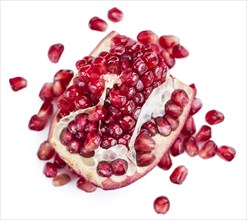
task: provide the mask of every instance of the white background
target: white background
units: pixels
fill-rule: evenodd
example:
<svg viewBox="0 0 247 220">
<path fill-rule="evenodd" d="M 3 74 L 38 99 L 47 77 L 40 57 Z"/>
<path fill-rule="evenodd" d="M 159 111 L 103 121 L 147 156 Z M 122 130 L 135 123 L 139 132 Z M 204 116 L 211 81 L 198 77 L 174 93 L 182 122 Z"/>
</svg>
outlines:
<svg viewBox="0 0 247 220">
<path fill-rule="evenodd" d="M 172 1 L 119 2 L 101 1 L 81 2 L 77 1 L 49 2 L 28 2 L 1 1 L 1 219 L 146 219 L 246 219 L 246 1 Z M 216 157 L 205 161 L 197 157 L 192 159 L 185 154 L 174 159 L 172 169 L 166 172 L 156 168 L 142 179 L 127 187 L 112 191 L 98 190 L 94 193 L 88 194 L 75 188 L 75 182 L 60 188 L 52 187 L 51 180 L 42 175 L 43 163 L 37 159 L 36 154 L 39 144 L 47 138 L 48 127 L 44 132 L 35 132 L 28 130 L 27 126 L 30 116 L 38 111 L 41 101 L 38 97 L 39 91 L 44 82 L 51 81 L 55 72 L 62 68 L 74 69 L 74 62 L 90 53 L 99 40 L 113 29 L 134 38 L 140 30 L 150 29 L 159 34 L 173 34 L 179 36 L 182 44 L 190 50 L 190 56 L 177 62 L 171 73 L 186 83 L 197 83 L 198 95 L 202 100 L 204 105 L 200 113 L 195 117 L 198 129 L 204 122 L 204 116 L 207 111 L 214 108 L 223 111 L 225 115 L 224 123 L 213 126 L 213 140 L 219 145 L 225 144 L 234 147 L 237 151 L 236 157 L 230 164 Z M 106 19 L 107 10 L 116 6 L 124 11 L 125 17 L 122 22 L 114 24 L 109 22 L 109 29 L 104 33 L 89 31 L 88 20 L 95 15 Z M 174 168 L 181 164 L 186 165 L 189 170 L 188 176 L 183 185 L 178 186 L 169 182 L 169 176 Z M 164 216 L 155 213 L 152 206 L 154 199 L 160 195 L 167 195 L 171 203 L 170 211 Z M 58 65 L 48 62 L 47 53 L 49 46 L 54 43 L 64 43 L 65 49 Z M 28 81 L 28 87 L 16 93 L 10 89 L 8 79 L 17 75 L 24 76 Z"/>
</svg>

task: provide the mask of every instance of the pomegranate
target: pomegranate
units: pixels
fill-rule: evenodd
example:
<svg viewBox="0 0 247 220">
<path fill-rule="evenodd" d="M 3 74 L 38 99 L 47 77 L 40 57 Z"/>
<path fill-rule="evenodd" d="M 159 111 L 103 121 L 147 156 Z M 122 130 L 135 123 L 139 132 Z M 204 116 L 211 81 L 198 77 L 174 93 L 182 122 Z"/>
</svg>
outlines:
<svg viewBox="0 0 247 220">
<path fill-rule="evenodd" d="M 194 95 L 194 90 L 169 74 L 169 71 L 164 59 L 157 48 L 161 48 L 158 42 L 158 37 L 147 37 L 148 33 L 153 36 L 153 32 L 147 31 L 138 35 L 144 43 L 138 42 L 128 37 L 119 34 L 113 31 L 104 38 L 91 54 L 76 63 L 78 70 L 68 86 L 57 100 L 58 110 L 51 125 L 49 136 L 49 141 L 63 161 L 76 173 L 87 181 L 106 190 L 123 187 L 141 178 L 155 167 L 176 139 L 182 129 L 189 114 Z M 155 50 L 152 44 L 157 46 Z"/>
</svg>

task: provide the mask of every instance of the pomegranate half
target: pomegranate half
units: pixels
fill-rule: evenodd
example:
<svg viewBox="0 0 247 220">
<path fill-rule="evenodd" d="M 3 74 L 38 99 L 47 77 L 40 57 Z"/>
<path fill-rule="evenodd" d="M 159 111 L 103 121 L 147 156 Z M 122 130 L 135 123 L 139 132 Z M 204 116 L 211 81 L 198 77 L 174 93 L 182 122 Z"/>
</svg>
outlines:
<svg viewBox="0 0 247 220">
<path fill-rule="evenodd" d="M 192 102 L 195 95 L 193 89 L 169 74 L 169 70 L 158 48 L 161 48 L 157 40 L 143 44 L 113 31 L 102 40 L 89 56 L 85 57 L 76 63 L 78 71 L 63 94 L 58 99 L 58 110 L 51 125 L 49 135 L 49 141 L 59 155 L 76 173 L 102 189 L 108 190 L 123 187 L 139 179 L 153 169 L 177 138 L 189 114 Z M 156 44 L 156 50 L 152 50 Z"/>
</svg>

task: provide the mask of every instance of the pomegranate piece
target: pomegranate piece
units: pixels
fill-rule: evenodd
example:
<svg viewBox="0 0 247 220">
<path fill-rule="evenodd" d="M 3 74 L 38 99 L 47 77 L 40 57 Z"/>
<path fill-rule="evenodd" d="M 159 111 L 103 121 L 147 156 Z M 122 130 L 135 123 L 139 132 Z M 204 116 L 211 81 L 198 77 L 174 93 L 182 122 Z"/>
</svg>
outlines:
<svg viewBox="0 0 247 220">
<path fill-rule="evenodd" d="M 177 156 L 183 153 L 184 152 L 184 148 L 182 140 L 180 137 L 177 137 L 177 138 L 173 144 L 170 148 L 170 152 L 172 156 Z"/>
<path fill-rule="evenodd" d="M 90 29 L 97 31 L 103 32 L 106 31 L 106 30 L 108 26 L 108 25 L 104 20 L 100 18 L 95 16 L 96 17 L 94 17 L 89 20 L 89 24 L 88 24 Z"/>
<path fill-rule="evenodd" d="M 13 91 L 18 91 L 26 87 L 27 85 L 27 80 L 25 78 L 21 77 L 13 77 L 15 78 L 10 78 L 9 81 L 11 87 Z"/>
<path fill-rule="evenodd" d="M 103 189 L 114 189 L 125 186 L 139 179 L 156 166 L 175 140 L 184 123 L 194 97 L 193 90 L 188 86 L 169 75 L 167 66 L 160 53 L 160 48 L 157 42 L 143 44 L 125 36 L 111 32 L 90 55 L 76 62 L 78 73 L 67 87 L 59 77 L 54 78 L 53 87 L 54 96 L 62 95 L 56 100 L 59 109 L 51 125 L 50 140 L 56 151 L 67 164 L 81 176 Z M 167 101 L 167 97 L 172 98 Z M 115 181 L 116 177 L 120 181 Z M 167 94 L 164 98 L 163 94 Z"/>
<path fill-rule="evenodd" d="M 158 37 L 157 34 L 156 35 L 153 31 L 149 30 L 144 30 L 146 31 L 142 31 L 137 35 L 137 39 L 140 43 L 145 44 L 149 43 L 156 42 Z"/>
<path fill-rule="evenodd" d="M 51 45 L 48 51 L 48 56 L 49 60 L 53 63 L 58 63 L 58 61 L 59 61 L 62 54 L 64 50 L 64 45 L 60 43 L 55 44 Z"/>
<path fill-rule="evenodd" d="M 154 200 L 153 206 L 155 208 L 153 209 L 157 212 L 155 213 L 162 214 L 166 214 L 168 211 L 170 207 L 170 202 L 166 196 L 160 196 L 158 197 Z"/>
<path fill-rule="evenodd" d="M 164 170 L 168 170 L 170 169 L 172 165 L 172 161 L 170 157 L 169 153 L 165 153 L 162 157 L 159 163 L 158 162 L 158 167 L 159 167 Z"/>
<path fill-rule="evenodd" d="M 205 125 L 203 125 L 200 129 L 195 136 L 195 140 L 198 142 L 202 141 L 206 141 L 210 139 L 211 137 L 211 128 L 209 126 Z"/>
<path fill-rule="evenodd" d="M 30 130 L 39 131 L 43 130 L 47 122 L 47 119 L 39 116 L 40 115 L 33 115 L 30 119 L 28 126 Z"/>
<path fill-rule="evenodd" d="M 229 162 L 233 160 L 236 154 L 236 150 L 234 148 L 227 146 L 224 145 L 218 148 L 216 153 L 217 153 L 218 156 L 224 160 Z"/>
<path fill-rule="evenodd" d="M 54 149 L 48 141 L 44 141 L 43 144 L 42 142 L 38 150 L 37 155 L 40 160 L 49 160 L 55 155 L 55 151 Z"/>
<path fill-rule="evenodd" d="M 186 178 L 188 173 L 188 171 L 186 167 L 181 165 L 182 166 L 178 166 L 177 169 L 176 167 L 170 176 L 170 181 L 175 184 L 182 184 Z"/>
<path fill-rule="evenodd" d="M 115 7 L 111 9 L 108 11 L 108 16 L 109 20 L 111 20 L 113 22 L 118 22 L 122 20 L 124 15 L 122 11 L 119 9 Z"/>
<path fill-rule="evenodd" d="M 79 189 L 89 193 L 90 192 L 94 192 L 97 188 L 97 187 L 85 179 L 86 178 L 80 177 L 77 182 L 77 188 L 79 188 Z"/>
<path fill-rule="evenodd" d="M 214 157 L 217 151 L 217 146 L 214 141 L 210 141 L 212 140 L 208 141 L 205 143 L 204 143 L 199 152 L 199 156 L 204 159 L 206 159 Z"/>
<path fill-rule="evenodd" d="M 57 170 L 56 166 L 52 163 L 51 162 L 47 162 L 44 167 L 43 172 L 45 176 L 51 178 L 51 177 L 55 177 L 57 174 Z"/>
<path fill-rule="evenodd" d="M 63 174 L 60 174 L 54 177 L 52 181 L 53 186 L 57 187 L 65 185 L 71 181 L 71 177 L 67 174 L 65 173 L 61 173 Z"/>
<path fill-rule="evenodd" d="M 174 47 L 174 46 L 178 45 L 180 40 L 179 39 L 179 38 L 173 35 L 164 35 L 159 37 L 159 42 L 160 46 L 161 46 L 165 49 L 169 49 Z"/>
<path fill-rule="evenodd" d="M 223 120 L 224 122 L 224 116 L 222 112 L 215 110 L 211 110 L 207 112 L 205 118 L 205 119 L 210 125 L 214 125 L 222 122 Z"/>
<path fill-rule="evenodd" d="M 184 58 L 188 56 L 189 54 L 189 52 L 186 48 L 179 44 L 178 44 L 174 46 L 172 50 L 172 57 L 177 58 Z"/>
<path fill-rule="evenodd" d="M 190 137 L 186 137 L 183 142 L 183 146 L 186 152 L 189 156 L 193 157 L 197 155 L 198 155 L 199 151 L 199 148 L 197 143 L 194 137 L 192 136 Z"/>
</svg>

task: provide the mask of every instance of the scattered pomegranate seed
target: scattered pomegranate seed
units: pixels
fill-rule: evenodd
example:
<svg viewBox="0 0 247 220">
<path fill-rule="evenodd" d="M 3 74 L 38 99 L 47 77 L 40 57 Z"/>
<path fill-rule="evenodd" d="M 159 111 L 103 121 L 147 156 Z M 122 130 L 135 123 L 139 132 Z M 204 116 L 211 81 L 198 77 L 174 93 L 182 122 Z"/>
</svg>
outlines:
<svg viewBox="0 0 247 220">
<path fill-rule="evenodd" d="M 60 43 L 52 45 L 51 45 L 48 51 L 48 56 L 49 60 L 53 63 L 58 63 L 59 60 L 64 50 L 64 45 Z"/>
<path fill-rule="evenodd" d="M 188 56 L 189 55 L 189 51 L 184 47 L 183 46 L 178 44 L 179 45 L 175 45 L 172 50 L 172 57 L 177 58 L 184 58 Z"/>
<path fill-rule="evenodd" d="M 198 142 L 202 141 L 206 141 L 210 139 L 211 137 L 211 127 L 207 126 L 208 125 L 203 125 L 200 129 L 195 136 L 195 140 Z"/>
<path fill-rule="evenodd" d="M 77 183 L 77 187 L 82 190 L 86 192 L 94 192 L 97 188 L 96 186 L 86 180 L 86 179 L 82 177 L 78 179 Z"/>
<path fill-rule="evenodd" d="M 173 183 L 178 184 L 182 184 L 186 178 L 188 173 L 188 171 L 186 167 L 181 165 L 182 166 L 178 166 L 177 169 L 176 167 L 170 176 L 170 181 Z"/>
<path fill-rule="evenodd" d="M 208 141 L 205 143 L 204 143 L 199 152 L 199 156 L 204 159 L 208 159 L 213 157 L 213 155 L 214 157 L 217 151 L 217 145 L 213 142 L 215 141 L 210 141 L 212 140 Z"/>
<path fill-rule="evenodd" d="M 55 177 L 57 174 L 57 170 L 56 166 L 52 163 L 51 162 L 47 162 L 44 167 L 43 174 L 44 172 L 45 176 L 50 178 L 51 177 Z"/>
<path fill-rule="evenodd" d="M 172 161 L 170 157 L 169 153 L 165 153 L 162 157 L 159 163 L 158 162 L 158 167 L 159 167 L 164 170 L 168 170 L 170 169 L 172 165 Z"/>
<path fill-rule="evenodd" d="M 30 130 L 39 131 L 43 130 L 47 122 L 47 119 L 45 119 L 37 115 L 33 115 L 30 119 L 28 126 Z"/>
<path fill-rule="evenodd" d="M 53 111 L 53 104 L 51 102 L 47 101 L 45 101 L 40 108 L 38 114 L 39 117 L 45 120 L 49 119 L 52 115 Z"/>
<path fill-rule="evenodd" d="M 160 46 L 161 46 L 165 49 L 169 49 L 175 47 L 173 46 L 178 45 L 180 40 L 179 39 L 179 38 L 173 35 L 164 35 L 159 37 L 159 42 Z"/>
<path fill-rule="evenodd" d="M 51 145 L 48 141 L 44 141 L 43 144 L 42 142 L 38 150 L 37 155 L 40 160 L 48 160 L 52 158 L 54 156 L 55 152 L 54 148 Z"/>
<path fill-rule="evenodd" d="M 189 156 L 193 157 L 197 155 L 198 155 L 199 149 L 199 148 L 196 141 L 195 142 L 195 138 L 192 136 L 190 137 L 186 137 L 183 142 L 183 145 L 186 152 Z"/>
<path fill-rule="evenodd" d="M 52 181 L 53 186 L 57 187 L 62 186 L 70 182 L 71 181 L 71 177 L 67 174 L 65 173 L 61 173 L 63 174 L 60 174 L 54 177 Z"/>
<path fill-rule="evenodd" d="M 9 81 L 11 87 L 13 91 L 17 91 L 22 89 L 26 87 L 27 85 L 27 80 L 25 78 L 21 77 L 13 77 L 15 78 L 10 78 Z"/>
<path fill-rule="evenodd" d="M 102 32 L 106 31 L 106 30 L 108 26 L 108 24 L 102 19 L 98 17 L 94 17 L 90 19 L 89 24 L 89 28 L 93 30 Z"/>
<path fill-rule="evenodd" d="M 168 211 L 170 207 L 170 203 L 167 197 L 164 196 L 161 196 L 157 197 L 154 201 L 153 205 L 154 207 L 154 211 L 155 209 L 156 213 L 161 214 L 166 214 Z"/>
<path fill-rule="evenodd" d="M 40 98 L 45 101 L 52 101 L 54 97 L 53 90 L 53 83 L 44 83 L 44 84 L 41 89 L 39 95 Z"/>
<path fill-rule="evenodd" d="M 236 154 L 236 150 L 234 148 L 227 146 L 224 145 L 220 147 L 217 150 L 217 155 L 221 158 L 229 162 L 233 160 Z"/>
<path fill-rule="evenodd" d="M 223 121 L 224 119 L 224 114 L 222 112 L 215 110 L 211 110 L 207 112 L 205 118 L 205 119 L 210 125 L 214 125 L 219 123 Z"/>
<path fill-rule="evenodd" d="M 170 148 L 170 152 L 172 156 L 177 156 L 183 153 L 184 151 L 183 143 L 181 138 L 179 136 L 174 142 L 172 146 Z"/>
<path fill-rule="evenodd" d="M 122 11 L 119 9 L 115 7 L 113 8 L 108 11 L 108 16 L 109 20 L 111 20 L 113 22 L 118 22 L 122 20 L 123 19 L 123 15 L 124 15 Z"/>
<path fill-rule="evenodd" d="M 149 30 L 144 30 L 146 31 L 142 31 L 137 35 L 137 39 L 140 43 L 145 44 L 149 43 L 156 42 L 157 38 L 158 38 L 157 33 L 156 35 L 153 31 Z"/>
</svg>

